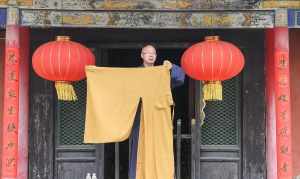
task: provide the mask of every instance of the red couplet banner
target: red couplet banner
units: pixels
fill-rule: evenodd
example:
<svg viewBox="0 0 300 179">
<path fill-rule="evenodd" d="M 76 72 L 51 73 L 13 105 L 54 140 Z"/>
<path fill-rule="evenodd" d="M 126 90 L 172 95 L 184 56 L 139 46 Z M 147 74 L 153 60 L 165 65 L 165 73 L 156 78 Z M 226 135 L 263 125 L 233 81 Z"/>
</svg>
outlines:
<svg viewBox="0 0 300 179">
<path fill-rule="evenodd" d="M 289 66 L 289 51 L 275 51 L 275 85 L 276 107 L 276 126 L 277 130 L 276 134 L 277 138 L 277 162 L 278 178 L 283 179 L 293 179 L 292 174 L 293 176 L 292 169 L 292 145 L 291 140 L 292 142 L 291 129 L 291 110 L 290 101 Z"/>
<path fill-rule="evenodd" d="M 17 175 L 18 138 L 18 128 L 19 96 L 19 48 L 15 47 L 6 47 L 5 55 L 4 84 L 4 100 L 3 109 L 4 107 L 3 114 L 3 134 L 2 157 L 2 178 L 9 177 L 16 177 Z"/>
</svg>

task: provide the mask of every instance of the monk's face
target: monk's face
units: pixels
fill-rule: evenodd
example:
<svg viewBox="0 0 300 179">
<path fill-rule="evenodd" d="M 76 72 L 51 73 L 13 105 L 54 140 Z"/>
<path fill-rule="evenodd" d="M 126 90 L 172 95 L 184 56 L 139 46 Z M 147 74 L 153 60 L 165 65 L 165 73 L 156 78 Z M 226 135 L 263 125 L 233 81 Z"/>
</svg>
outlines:
<svg viewBox="0 0 300 179">
<path fill-rule="evenodd" d="M 156 60 L 156 51 L 154 47 L 150 45 L 145 46 L 142 50 L 141 55 L 142 60 L 143 58 L 143 63 L 145 67 L 149 66 L 153 66 Z"/>
</svg>

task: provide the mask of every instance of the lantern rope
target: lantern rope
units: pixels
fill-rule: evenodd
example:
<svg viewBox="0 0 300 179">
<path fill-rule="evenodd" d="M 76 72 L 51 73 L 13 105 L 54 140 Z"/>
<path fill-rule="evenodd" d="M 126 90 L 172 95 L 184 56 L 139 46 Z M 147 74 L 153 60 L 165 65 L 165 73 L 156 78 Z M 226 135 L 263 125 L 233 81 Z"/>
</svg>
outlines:
<svg viewBox="0 0 300 179">
<path fill-rule="evenodd" d="M 202 106 L 200 110 L 200 126 L 202 127 L 204 125 L 205 119 L 205 114 L 204 110 L 206 106 L 206 102 L 204 98 L 202 98 L 203 105 Z"/>
<path fill-rule="evenodd" d="M 72 101 L 76 101 L 77 99 L 77 97 L 73 87 L 71 84 L 65 81 L 57 81 L 55 82 L 55 86 L 57 93 L 57 95 L 59 100 Z"/>
<path fill-rule="evenodd" d="M 204 100 L 211 101 L 218 100 L 222 100 L 222 86 L 221 81 L 207 81 L 204 83 L 203 90 L 203 94 Z"/>
</svg>

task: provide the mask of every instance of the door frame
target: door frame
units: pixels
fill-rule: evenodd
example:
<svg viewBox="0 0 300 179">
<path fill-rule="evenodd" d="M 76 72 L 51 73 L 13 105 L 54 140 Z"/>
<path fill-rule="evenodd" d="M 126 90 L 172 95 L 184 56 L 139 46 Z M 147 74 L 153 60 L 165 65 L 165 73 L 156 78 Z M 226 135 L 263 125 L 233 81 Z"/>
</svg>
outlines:
<svg viewBox="0 0 300 179">
<path fill-rule="evenodd" d="M 265 149 L 265 133 L 265 109 L 264 92 L 265 84 L 264 80 L 263 45 L 254 43 L 255 39 L 250 39 L 246 46 L 251 51 L 247 55 L 249 60 L 246 59 L 246 63 L 242 78 L 242 116 L 243 120 L 242 125 L 242 178 L 247 179 L 266 178 Z M 30 147 L 31 151 L 29 155 L 31 159 L 29 165 L 30 171 L 28 176 L 33 177 L 37 175 L 36 171 L 48 176 L 53 176 L 55 155 L 53 148 L 55 131 L 54 126 L 54 114 L 55 92 L 52 85 L 49 81 L 39 79 L 31 70 L 30 101 L 30 130 L 30 136 L 34 138 L 30 140 Z M 192 138 L 192 156 L 194 164 L 192 162 L 192 179 L 196 179 L 200 174 L 200 145 L 197 141 L 201 136 L 199 120 L 191 121 L 197 126 L 191 130 L 194 130 Z M 141 48 L 145 43 L 106 43 L 100 44 L 94 44 L 98 50 L 101 49 L 116 48 L 120 49 L 125 48 Z M 165 42 L 156 44 L 158 48 L 188 48 L 192 43 L 187 42 Z M 255 139 L 247 134 L 258 134 L 260 145 L 257 144 Z M 45 145 L 37 153 L 33 153 L 36 147 L 44 143 Z M 105 155 L 102 147 L 99 147 L 98 155 Z M 48 156 L 40 160 L 33 160 L 36 158 L 43 158 L 40 156 Z M 99 55 L 105 58 L 105 53 L 103 49 L 104 53 Z M 47 167 L 47 173 L 42 173 Z M 196 104 L 197 110 L 200 104 Z M 264 39 L 264 35 L 259 38 Z M 257 166 L 254 170 L 252 166 Z M 253 107 L 254 103 L 257 106 Z M 37 122 L 42 120 L 42 123 Z M 40 105 L 42 101 L 43 106 Z M 36 167 L 35 171 L 32 170 Z M 200 116 L 196 116 L 198 119 Z"/>
</svg>

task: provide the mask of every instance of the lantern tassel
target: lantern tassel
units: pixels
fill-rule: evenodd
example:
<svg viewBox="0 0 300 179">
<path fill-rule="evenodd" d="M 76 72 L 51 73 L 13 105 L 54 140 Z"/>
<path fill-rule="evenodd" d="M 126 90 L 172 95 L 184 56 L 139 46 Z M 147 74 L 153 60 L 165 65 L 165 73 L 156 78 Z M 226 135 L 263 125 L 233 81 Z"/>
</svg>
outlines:
<svg viewBox="0 0 300 179">
<path fill-rule="evenodd" d="M 77 99 L 77 97 L 73 87 L 69 82 L 63 81 L 57 81 L 55 82 L 55 86 L 57 93 L 57 95 L 59 100 L 70 101 L 76 101 Z"/>
<path fill-rule="evenodd" d="M 221 81 L 206 81 L 205 83 L 204 81 L 203 92 L 204 100 L 209 101 L 222 100 L 222 86 Z"/>
</svg>

